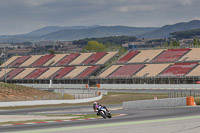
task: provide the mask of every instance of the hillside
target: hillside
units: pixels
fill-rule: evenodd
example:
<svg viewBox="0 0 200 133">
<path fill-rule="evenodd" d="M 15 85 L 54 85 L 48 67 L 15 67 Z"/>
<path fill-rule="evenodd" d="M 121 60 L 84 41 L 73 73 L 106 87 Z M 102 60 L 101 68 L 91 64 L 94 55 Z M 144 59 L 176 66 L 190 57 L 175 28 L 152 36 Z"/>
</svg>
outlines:
<svg viewBox="0 0 200 133">
<path fill-rule="evenodd" d="M 159 28 L 153 27 L 138 27 L 118 26 L 101 26 L 95 25 L 93 26 L 77 26 L 67 27 L 51 26 L 42 28 L 31 32 L 26 34 L 16 35 L 4 35 L 0 36 L 0 42 L 23 42 L 28 41 L 32 42 L 44 40 L 65 40 L 70 41 L 88 38 L 97 38 L 101 37 L 118 36 L 132 36 L 152 31 L 157 29 Z"/>
<path fill-rule="evenodd" d="M 98 27 L 98 25 L 93 25 L 95 26 L 74 26 L 68 27 L 54 26 L 50 26 L 38 29 L 31 32 L 26 35 L 35 35 L 40 36 L 55 32 L 60 30 L 69 29 L 85 29 Z"/>
<path fill-rule="evenodd" d="M 156 28 L 139 28 L 135 27 L 119 26 L 100 26 L 100 27 L 85 29 L 68 29 L 62 30 L 55 32 L 43 36 L 41 37 L 47 40 L 58 40 L 56 39 L 65 40 L 75 40 L 87 38 L 97 38 L 101 37 L 118 36 L 132 36 L 155 30 Z"/>
<path fill-rule="evenodd" d="M 157 30 L 142 34 L 136 36 L 136 37 L 151 38 L 163 38 L 170 37 L 170 33 L 172 33 L 178 31 L 182 31 L 187 30 L 200 28 L 200 20 L 195 20 L 188 22 L 184 22 L 178 23 L 171 25 L 167 25 L 162 27 L 158 29 Z"/>
<path fill-rule="evenodd" d="M 73 44 L 81 45 L 82 46 L 87 45 L 88 41 L 97 41 L 104 44 L 122 44 L 127 42 L 131 42 L 136 40 L 136 37 L 132 36 L 110 36 L 110 37 L 94 38 L 89 38 L 78 40 L 73 41 Z"/>
<path fill-rule="evenodd" d="M 96 25 L 92 26 L 75 26 L 69 27 L 51 26 L 42 28 L 31 32 L 26 34 L 16 35 L 4 35 L 0 36 L 0 42 L 23 42 L 28 41 L 32 42 L 44 40 L 60 40 L 71 41 L 88 38 L 97 38 L 115 36 L 135 36 L 141 38 L 162 38 L 171 37 L 170 34 L 175 32 L 188 30 L 200 28 L 200 20 L 192 20 L 194 21 L 177 23 L 172 25 L 166 25 L 160 28 L 158 27 L 138 27 L 118 26 L 100 26 Z"/>
<path fill-rule="evenodd" d="M 18 100 L 22 101 L 27 100 L 35 100 L 52 99 L 58 99 L 62 97 L 60 96 L 62 95 L 51 92 L 44 91 L 38 90 L 34 88 L 21 86 L 21 85 L 12 84 L 4 83 L 0 82 L 0 101 L 14 101 Z M 70 97 L 64 97 L 68 99 L 74 98 L 69 96 Z"/>
<path fill-rule="evenodd" d="M 174 38 L 181 39 L 185 39 L 197 36 L 200 36 L 200 27 L 199 29 L 195 29 L 183 31 L 175 32 L 171 33 L 172 37 Z"/>
</svg>

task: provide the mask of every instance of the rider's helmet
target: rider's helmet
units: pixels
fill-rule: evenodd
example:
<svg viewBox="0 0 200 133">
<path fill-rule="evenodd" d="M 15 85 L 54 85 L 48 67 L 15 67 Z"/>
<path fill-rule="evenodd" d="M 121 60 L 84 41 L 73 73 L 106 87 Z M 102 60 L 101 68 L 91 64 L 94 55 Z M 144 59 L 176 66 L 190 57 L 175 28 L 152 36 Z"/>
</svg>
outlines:
<svg viewBox="0 0 200 133">
<path fill-rule="evenodd" d="M 96 100 L 94 103 L 93 101 L 93 106 L 96 106 L 97 104 Z"/>
</svg>

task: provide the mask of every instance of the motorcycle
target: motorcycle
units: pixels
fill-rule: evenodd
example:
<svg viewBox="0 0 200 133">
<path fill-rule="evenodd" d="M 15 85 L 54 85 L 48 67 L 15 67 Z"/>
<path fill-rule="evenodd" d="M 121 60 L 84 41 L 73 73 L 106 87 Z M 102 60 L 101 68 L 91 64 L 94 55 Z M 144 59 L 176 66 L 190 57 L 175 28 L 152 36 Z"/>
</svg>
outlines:
<svg viewBox="0 0 200 133">
<path fill-rule="evenodd" d="M 98 109 L 98 114 L 102 116 L 105 120 L 107 118 L 112 118 L 112 117 L 111 113 L 104 108 L 105 107 L 99 106 Z"/>
</svg>

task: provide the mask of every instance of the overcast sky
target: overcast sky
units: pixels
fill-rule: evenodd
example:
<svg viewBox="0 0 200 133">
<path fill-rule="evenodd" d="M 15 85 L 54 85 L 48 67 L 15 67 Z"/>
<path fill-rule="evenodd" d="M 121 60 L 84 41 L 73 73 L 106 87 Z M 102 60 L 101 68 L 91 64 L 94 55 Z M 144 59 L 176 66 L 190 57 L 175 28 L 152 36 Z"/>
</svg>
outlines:
<svg viewBox="0 0 200 133">
<path fill-rule="evenodd" d="M 0 35 L 29 33 L 27 32 L 47 26 L 75 26 L 79 25 L 83 26 L 94 25 L 121 25 L 142 27 L 153 26 L 162 26 L 166 24 L 173 24 L 178 22 L 194 20 L 195 19 L 200 19 L 200 0 L 0 0 Z"/>
</svg>

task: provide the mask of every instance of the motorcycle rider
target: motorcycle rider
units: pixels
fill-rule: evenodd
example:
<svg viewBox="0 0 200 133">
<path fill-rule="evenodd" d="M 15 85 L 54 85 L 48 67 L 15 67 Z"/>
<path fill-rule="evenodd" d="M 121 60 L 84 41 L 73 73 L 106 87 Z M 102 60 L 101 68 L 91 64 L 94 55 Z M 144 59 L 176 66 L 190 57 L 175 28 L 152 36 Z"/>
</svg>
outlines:
<svg viewBox="0 0 200 133">
<path fill-rule="evenodd" d="M 107 108 L 101 104 L 95 101 L 94 103 L 93 101 L 93 106 L 94 112 L 97 112 L 98 117 L 99 115 L 99 110 L 100 112 L 99 107 L 100 106 L 101 106 L 106 109 L 107 112 L 109 112 Z"/>
</svg>

